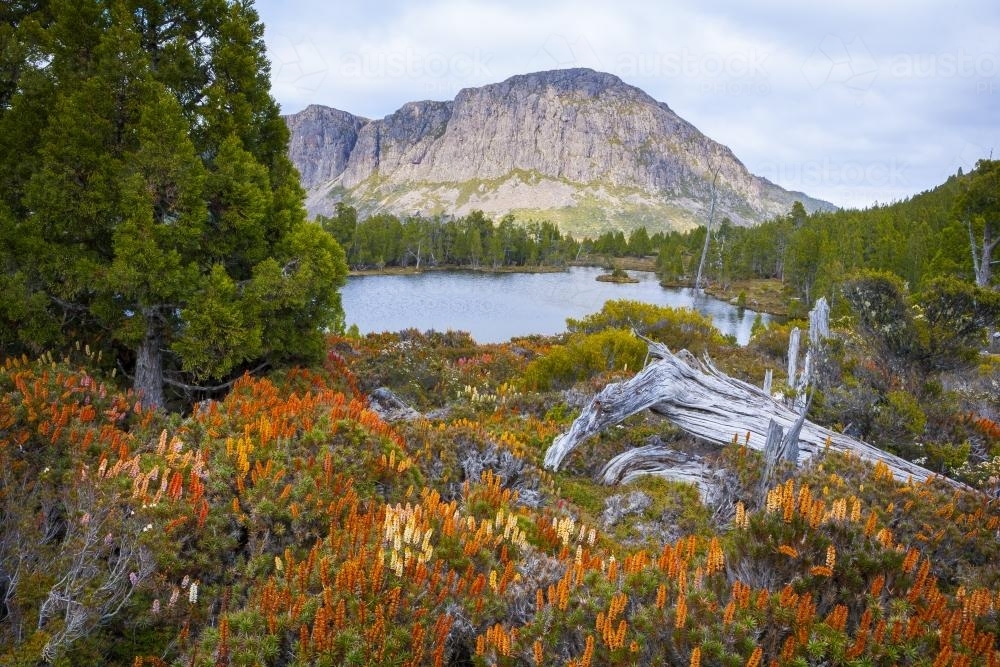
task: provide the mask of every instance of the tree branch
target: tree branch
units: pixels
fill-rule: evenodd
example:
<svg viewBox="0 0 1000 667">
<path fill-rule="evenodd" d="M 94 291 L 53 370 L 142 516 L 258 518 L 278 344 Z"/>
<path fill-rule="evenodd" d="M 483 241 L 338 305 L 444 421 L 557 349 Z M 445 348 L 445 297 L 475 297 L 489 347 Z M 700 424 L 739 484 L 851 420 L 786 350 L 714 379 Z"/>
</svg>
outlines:
<svg viewBox="0 0 1000 667">
<path fill-rule="evenodd" d="M 774 423 L 798 442 L 797 464 L 826 449 L 853 454 L 868 461 L 884 463 L 897 480 L 905 482 L 911 479 L 920 482 L 938 479 L 955 488 L 966 490 L 971 488 L 955 480 L 940 476 L 922 467 L 863 442 L 803 419 L 800 414 L 777 402 L 758 388 L 722 373 L 707 358 L 700 362 L 684 349 L 675 355 L 661 344 L 647 340 L 650 357 L 657 359 L 628 381 L 610 384 L 597 394 L 567 431 L 556 437 L 545 455 L 544 466 L 555 470 L 581 442 L 605 428 L 647 408 L 665 417 L 690 434 L 721 446 L 731 443 L 734 437 L 748 434 L 748 447 L 762 450 Z"/>
<path fill-rule="evenodd" d="M 244 373 L 254 375 L 262 371 L 270 366 L 270 361 L 264 361 L 256 367 L 252 369 L 246 370 L 238 376 L 226 382 L 214 386 L 196 385 L 184 383 L 167 377 L 163 377 L 164 384 L 186 391 L 193 392 L 201 392 L 212 393 L 230 389 L 239 379 Z M 131 381 L 135 378 L 127 372 L 119 359 L 117 366 L 119 370 L 125 378 Z"/>
<path fill-rule="evenodd" d="M 167 377 L 164 378 L 164 383 L 172 387 L 182 389 L 188 391 L 199 391 L 212 393 L 229 389 L 243 376 L 241 375 L 221 384 L 212 386 L 204 386 L 187 384 Z M 251 369 L 243 372 L 247 374 L 254 375 L 269 367 L 271 362 L 266 361 Z"/>
</svg>

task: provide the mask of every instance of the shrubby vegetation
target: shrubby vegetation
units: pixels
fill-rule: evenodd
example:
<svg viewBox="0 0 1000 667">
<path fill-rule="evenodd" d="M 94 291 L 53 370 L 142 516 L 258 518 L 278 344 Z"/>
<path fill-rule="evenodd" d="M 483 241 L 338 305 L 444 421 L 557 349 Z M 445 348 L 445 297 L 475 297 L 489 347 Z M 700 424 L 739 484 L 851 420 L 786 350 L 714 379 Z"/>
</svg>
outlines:
<svg viewBox="0 0 1000 667">
<path fill-rule="evenodd" d="M 547 390 L 555 388 L 567 388 L 582 380 L 588 379 L 598 374 L 614 371 L 627 372 L 630 368 L 634 371 L 641 368 L 646 354 L 646 345 L 630 331 L 611 327 L 595 333 L 580 333 L 569 336 L 565 344 L 556 346 L 545 356 L 532 362 L 525 372 L 524 381 L 528 390 Z"/>
<path fill-rule="evenodd" d="M 896 276 L 883 272 L 862 272 L 843 281 L 843 301 L 846 305 L 842 333 L 824 349 L 817 367 L 817 391 L 813 404 L 813 414 L 817 420 L 840 424 L 859 437 L 940 472 L 954 475 L 961 466 L 984 464 L 998 454 L 996 441 L 967 417 L 972 413 L 991 421 L 999 417 L 989 398 L 994 392 L 989 366 L 981 370 L 977 364 L 987 343 L 984 335 L 1000 315 L 998 293 L 944 277 L 931 283 L 922 293 L 912 294 Z"/>
<path fill-rule="evenodd" d="M 759 456 L 737 442 L 712 459 L 728 490 L 723 505 L 704 505 L 693 488 L 650 479 L 613 489 L 595 486 L 589 479 L 613 453 L 654 440 L 706 454 L 698 444 L 658 419 L 638 417 L 579 448 L 566 471 L 553 476 L 537 467 L 546 448 L 573 417 L 578 394 L 642 364 L 643 345 L 621 322 L 675 346 L 685 339 L 689 314 L 640 304 L 614 303 L 572 325 L 565 337 L 519 339 L 503 345 L 477 345 L 464 334 L 419 332 L 328 338 L 325 364 L 240 379 L 223 400 L 198 404 L 185 416 L 149 410 L 101 369 L 97 353 L 84 347 L 62 359 L 7 359 L 0 373 L 0 502 L 5 528 L 0 539 L 4 602 L 0 616 L 0 662 L 7 664 L 368 664 L 869 664 L 986 664 L 996 660 L 999 514 L 984 494 L 896 483 L 888 472 L 841 456 L 825 455 L 799 471 L 783 470 L 761 496 Z M 763 332 L 745 349 L 708 334 L 723 367 L 780 366 Z M 424 413 L 413 421 L 386 423 L 365 397 L 377 386 L 386 386 Z M 856 390 L 869 380 L 852 361 L 857 338 L 841 333 L 831 353 Z M 982 417 L 961 419 L 970 441 L 995 453 L 1000 429 Z M 886 392 L 896 421 L 877 428 L 909 434 L 916 425 L 895 387 Z M 546 371 L 553 389 L 530 390 L 533 375 Z M 633 362 L 608 364 L 610 340 Z M 926 438 L 924 456 L 945 449 L 945 441 Z M 985 476 L 976 482 L 990 493 L 998 482 Z M 952 397 L 959 415 L 967 395 Z M 555 372 L 572 358 L 573 373 Z"/>
<path fill-rule="evenodd" d="M 673 349 L 687 349 L 697 355 L 720 347 L 726 341 L 712 323 L 710 318 L 691 309 L 660 306 L 627 300 L 614 300 L 606 302 L 600 311 L 578 320 L 572 318 L 567 320 L 567 330 L 572 333 L 592 334 L 608 328 L 630 329 L 641 335 L 664 344 Z"/>
<path fill-rule="evenodd" d="M 0 287 L 0 663 L 7 665 L 598 665 L 1000 664 L 996 637 L 1000 615 L 1000 423 L 1000 360 L 982 348 L 1000 310 L 990 267 L 997 242 L 996 161 L 907 202 L 863 211 L 806 216 L 803 210 L 749 231 L 723 223 L 710 239 L 711 278 L 779 277 L 806 303 L 823 293 L 834 300 L 834 335 L 816 351 L 811 416 L 967 483 L 969 489 L 897 483 L 887 469 L 832 454 L 769 475 L 737 432 L 730 447 L 712 451 L 657 418 L 639 415 L 580 446 L 558 475 L 539 469 L 545 450 L 599 385 L 638 370 L 646 357 L 642 336 L 711 356 L 730 374 L 757 383 L 768 369 L 785 385 L 783 354 L 793 322 L 755 329 L 750 345 L 738 349 L 697 313 L 622 301 L 568 324 L 567 334 L 478 346 L 467 334 L 408 331 L 362 337 L 340 335 L 337 290 L 348 261 L 359 267 L 420 264 L 509 265 L 560 264 L 581 248 L 548 223 L 493 222 L 478 213 L 456 220 L 357 218 L 346 206 L 320 226 L 306 224 L 294 172 L 284 155 L 286 130 L 268 93 L 260 25 L 249 3 L 52 2 L 13 4 L 0 31 Z M 724 492 L 705 503 L 693 487 L 648 478 L 611 490 L 590 481 L 611 455 L 650 442 L 706 456 Z M 682 278 L 706 231 L 660 236 L 640 231 L 602 235 L 591 247 L 610 255 L 658 253 L 664 277 Z M 381 388 L 420 411 L 390 423 L 377 400 Z M 173 413 L 159 408 L 170 385 Z"/>
<path fill-rule="evenodd" d="M 636 334 L 665 344 L 672 349 L 686 349 L 699 354 L 722 346 L 725 340 L 708 318 L 690 309 L 680 309 L 624 300 L 607 301 L 601 311 L 579 320 L 571 319 L 567 321 L 568 336 L 564 344 L 556 346 L 545 355 L 530 364 L 524 373 L 524 381 L 530 390 L 564 388 L 606 372 L 636 370 L 642 367 L 646 357 L 647 346 Z"/>
</svg>

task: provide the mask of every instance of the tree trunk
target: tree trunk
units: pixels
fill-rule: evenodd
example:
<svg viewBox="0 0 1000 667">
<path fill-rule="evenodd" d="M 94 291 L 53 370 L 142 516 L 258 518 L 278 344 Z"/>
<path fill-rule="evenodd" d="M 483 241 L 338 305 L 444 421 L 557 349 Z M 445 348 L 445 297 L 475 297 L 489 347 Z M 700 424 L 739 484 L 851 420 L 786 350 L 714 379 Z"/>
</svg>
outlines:
<svg viewBox="0 0 1000 667">
<path fill-rule="evenodd" d="M 974 274 L 976 285 L 980 287 L 989 287 L 992 275 L 992 254 L 997 245 L 1000 244 L 1000 238 L 992 238 L 990 226 L 988 222 L 984 224 L 982 245 L 977 244 L 971 220 L 966 222 L 969 235 Z"/>
<path fill-rule="evenodd" d="M 146 332 L 143 340 L 138 347 L 136 355 L 136 366 L 134 380 L 134 389 L 139 395 L 143 406 L 156 409 L 164 407 L 165 403 L 163 390 L 162 343 L 162 330 L 160 321 L 156 313 L 148 311 L 144 313 L 146 320 Z"/>
<path fill-rule="evenodd" d="M 977 277 L 977 285 L 986 288 L 990 286 L 992 275 L 992 254 L 1000 239 L 995 239 L 991 238 L 990 227 L 988 222 L 984 226 L 982 250 L 982 255 L 979 265 L 979 271 Z"/>
<path fill-rule="evenodd" d="M 647 408 L 665 417 L 690 434 L 719 445 L 725 445 L 747 436 L 747 446 L 761 451 L 775 425 L 787 432 L 797 425 L 801 415 L 775 401 L 757 387 L 723 374 L 709 362 L 700 363 L 686 350 L 674 355 L 665 346 L 649 341 L 649 352 L 654 361 L 628 381 L 610 384 L 600 391 L 566 432 L 556 437 L 545 455 L 544 466 L 554 470 L 581 442 L 603 429 Z M 799 427 L 797 461 L 803 462 L 828 447 L 834 451 L 850 453 L 868 461 L 885 463 L 897 480 L 922 482 L 938 477 L 935 473 L 863 442 L 803 419 Z M 945 477 L 939 479 L 954 487 L 968 489 L 965 485 Z"/>
<path fill-rule="evenodd" d="M 703 286 L 703 271 L 710 241 L 716 201 L 716 185 L 721 165 L 715 172 L 712 183 L 712 196 L 710 212 L 707 224 L 705 242 L 704 242 L 695 282 L 695 288 L 700 290 Z"/>
<path fill-rule="evenodd" d="M 597 475 L 596 480 L 606 486 L 625 484 L 643 475 L 652 475 L 675 481 L 694 484 L 698 487 L 703 499 L 709 500 L 714 496 L 716 483 L 715 476 L 716 470 L 706 461 L 697 455 L 680 452 L 661 445 L 647 445 L 623 452 L 609 461 Z"/>
<path fill-rule="evenodd" d="M 796 383 L 799 351 L 801 336 L 801 330 L 797 327 L 793 327 L 790 333 L 787 356 L 787 385 L 792 389 Z"/>
</svg>

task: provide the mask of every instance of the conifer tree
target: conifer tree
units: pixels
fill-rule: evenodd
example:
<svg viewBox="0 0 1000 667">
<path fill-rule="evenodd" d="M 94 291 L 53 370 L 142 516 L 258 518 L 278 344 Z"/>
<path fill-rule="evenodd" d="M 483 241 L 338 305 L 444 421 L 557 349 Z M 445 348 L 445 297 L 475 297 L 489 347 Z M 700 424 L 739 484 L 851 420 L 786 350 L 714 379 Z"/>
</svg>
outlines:
<svg viewBox="0 0 1000 667">
<path fill-rule="evenodd" d="M 337 290 L 347 272 L 342 250 L 328 233 L 306 220 L 298 177 L 286 154 L 288 131 L 270 94 L 262 25 L 249 0 L 53 0 L 21 4 L 17 22 L 4 27 L 0 90 L 0 174 L 0 343 L 6 353 L 58 348 L 81 339 L 112 352 L 148 405 L 164 405 L 164 384 L 190 387 L 219 382 L 266 363 L 315 359 L 322 352 L 324 328 L 339 326 L 342 316 Z"/>
</svg>

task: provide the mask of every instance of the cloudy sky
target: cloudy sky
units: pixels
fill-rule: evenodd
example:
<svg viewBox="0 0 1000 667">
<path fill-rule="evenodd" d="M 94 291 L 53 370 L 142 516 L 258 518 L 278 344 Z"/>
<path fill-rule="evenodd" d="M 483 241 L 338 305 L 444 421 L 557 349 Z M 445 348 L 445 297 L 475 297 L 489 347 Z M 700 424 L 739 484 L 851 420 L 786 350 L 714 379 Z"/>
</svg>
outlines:
<svg viewBox="0 0 1000 667">
<path fill-rule="evenodd" d="M 753 173 L 844 207 L 895 201 L 937 185 L 960 166 L 967 170 L 981 157 L 1000 156 L 1000 4 L 995 0 L 958 0 L 952 9 L 942 1 L 851 0 L 817 3 L 765 0 L 757 2 L 676 2 L 564 0 L 457 0 L 401 1 L 257 0 L 272 66 L 273 93 L 287 114 L 316 102 L 375 119 L 390 114 L 407 101 L 452 99 L 461 88 L 497 82 L 515 74 L 568 67 L 587 67 L 610 72 L 661 101 L 712 138 L 729 146 Z"/>
</svg>

